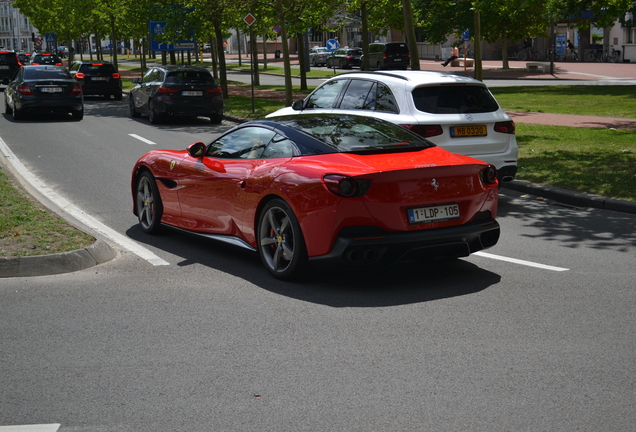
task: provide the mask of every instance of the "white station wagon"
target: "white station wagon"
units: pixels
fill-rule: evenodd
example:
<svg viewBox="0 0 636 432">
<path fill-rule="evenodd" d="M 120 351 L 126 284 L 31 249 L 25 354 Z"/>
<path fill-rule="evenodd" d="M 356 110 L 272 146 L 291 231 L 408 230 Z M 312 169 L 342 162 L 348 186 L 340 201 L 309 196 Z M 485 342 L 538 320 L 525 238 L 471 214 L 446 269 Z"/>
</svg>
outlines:
<svg viewBox="0 0 636 432">
<path fill-rule="evenodd" d="M 338 75 L 324 82 L 305 99 L 294 102 L 291 107 L 282 108 L 266 117 L 272 117 L 295 114 L 340 113 L 363 115 L 381 118 L 414 131 L 445 150 L 477 158 L 497 167 L 499 181 L 512 181 L 516 175 L 518 150 L 514 122 L 501 108 L 485 84 L 473 78 L 440 72 L 406 70 L 408 71 L 354 72 Z"/>
</svg>

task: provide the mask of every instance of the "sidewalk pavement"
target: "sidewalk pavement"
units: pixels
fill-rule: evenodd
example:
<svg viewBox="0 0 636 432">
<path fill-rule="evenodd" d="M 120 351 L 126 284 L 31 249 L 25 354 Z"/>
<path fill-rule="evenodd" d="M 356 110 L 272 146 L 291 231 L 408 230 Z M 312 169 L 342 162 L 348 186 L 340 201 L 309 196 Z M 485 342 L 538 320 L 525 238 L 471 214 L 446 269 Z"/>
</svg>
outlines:
<svg viewBox="0 0 636 432">
<path fill-rule="evenodd" d="M 93 245 L 84 249 L 60 254 L 15 258 L 0 258 L 0 277 L 16 277 L 39 276 L 79 271 L 113 259 L 117 253 L 106 242 L 99 240 Z M 499 69 L 501 61 L 496 62 L 484 62 L 484 78 L 497 79 L 545 79 L 548 86 L 550 81 L 573 80 L 636 80 L 636 64 L 613 64 L 610 70 L 606 64 L 596 63 L 557 63 L 554 75 L 537 72 L 529 72 L 520 66 L 522 62 L 510 62 L 513 69 L 507 70 Z M 553 200 L 562 203 L 578 207 L 593 208 L 636 214 L 636 202 L 619 200 L 561 189 L 547 185 L 539 185 L 516 180 L 502 185 L 502 189 L 508 189 Z M 636 120 L 631 119 L 608 117 L 561 115 L 529 112 L 508 112 L 515 122 L 578 127 L 610 128 L 636 130 Z M 450 70 L 441 66 L 441 61 L 433 61 L 421 60 L 422 70 Z M 463 67 L 450 69 L 457 71 Z"/>
</svg>

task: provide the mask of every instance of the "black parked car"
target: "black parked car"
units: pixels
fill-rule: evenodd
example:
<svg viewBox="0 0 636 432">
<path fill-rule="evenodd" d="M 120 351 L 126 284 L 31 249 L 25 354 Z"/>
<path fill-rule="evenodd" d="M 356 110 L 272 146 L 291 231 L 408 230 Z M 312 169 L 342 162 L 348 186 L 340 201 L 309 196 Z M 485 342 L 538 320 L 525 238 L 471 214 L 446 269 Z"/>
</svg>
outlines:
<svg viewBox="0 0 636 432">
<path fill-rule="evenodd" d="M 208 116 L 213 123 L 220 123 L 223 117 L 223 98 L 221 86 L 214 79 L 208 70 L 199 66 L 178 65 L 154 66 L 141 79 L 135 78 L 131 81 L 137 85 L 130 91 L 130 117 L 148 116 L 151 123 L 156 124 L 168 117 L 175 116 Z"/>
<path fill-rule="evenodd" d="M 363 52 L 361 48 L 345 48 L 336 50 L 333 54 L 328 56 L 326 62 L 326 66 L 329 68 L 337 67 L 341 69 L 349 69 L 354 66 L 359 67 L 360 65 L 360 59 Z"/>
<path fill-rule="evenodd" d="M 62 66 L 63 62 L 61 58 L 54 54 L 46 53 L 37 53 L 32 56 L 31 61 L 31 65 L 57 65 Z"/>
<path fill-rule="evenodd" d="M 70 72 L 80 84 L 82 86 L 84 95 L 102 95 L 108 99 L 112 95 L 117 101 L 122 100 L 122 84 L 120 74 L 115 70 L 114 65 L 108 62 L 75 61 L 70 68 Z"/>
<path fill-rule="evenodd" d="M 4 50 L 0 50 L 0 80 L 12 77 L 15 73 L 16 70 L 20 68 L 22 64 L 19 60 L 18 55 L 14 51 Z"/>
<path fill-rule="evenodd" d="M 410 64 L 410 54 L 408 46 L 405 42 L 390 42 L 388 43 L 373 43 L 369 44 L 368 53 L 367 52 L 369 69 L 375 69 L 379 70 L 384 69 L 397 69 L 406 70 Z M 364 56 L 361 60 L 363 69 Z"/>
<path fill-rule="evenodd" d="M 82 89 L 78 82 L 73 78 L 65 67 L 53 65 L 29 65 L 20 67 L 11 80 L 7 77 L 2 82 L 8 85 L 4 92 L 5 102 L 5 112 L 13 115 L 14 120 L 18 120 L 30 113 L 71 113 L 74 119 L 79 120 L 83 119 L 83 96 Z"/>
</svg>

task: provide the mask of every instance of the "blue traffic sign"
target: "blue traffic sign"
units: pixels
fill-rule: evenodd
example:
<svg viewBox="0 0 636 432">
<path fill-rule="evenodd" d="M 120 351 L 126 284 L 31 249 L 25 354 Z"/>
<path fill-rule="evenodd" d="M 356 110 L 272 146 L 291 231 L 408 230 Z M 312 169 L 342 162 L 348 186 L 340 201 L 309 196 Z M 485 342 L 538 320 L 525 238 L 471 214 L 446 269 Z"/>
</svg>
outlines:
<svg viewBox="0 0 636 432">
<path fill-rule="evenodd" d="M 326 48 L 330 51 L 332 52 L 338 49 L 339 47 L 339 42 L 335 39 L 329 39 L 326 44 Z"/>
<path fill-rule="evenodd" d="M 468 29 L 464 31 L 462 35 L 462 41 L 466 42 L 470 41 L 471 38 L 470 33 L 470 29 Z"/>
<path fill-rule="evenodd" d="M 45 40 L 47 44 L 55 44 L 56 40 L 56 34 L 54 33 L 45 33 Z"/>
<path fill-rule="evenodd" d="M 160 35 L 165 32 L 166 21 L 149 21 L 149 24 L 151 48 L 152 51 L 165 51 L 188 50 L 194 50 L 196 45 L 194 40 L 189 40 L 179 41 L 172 43 L 165 43 L 155 40 L 154 35 Z"/>
</svg>

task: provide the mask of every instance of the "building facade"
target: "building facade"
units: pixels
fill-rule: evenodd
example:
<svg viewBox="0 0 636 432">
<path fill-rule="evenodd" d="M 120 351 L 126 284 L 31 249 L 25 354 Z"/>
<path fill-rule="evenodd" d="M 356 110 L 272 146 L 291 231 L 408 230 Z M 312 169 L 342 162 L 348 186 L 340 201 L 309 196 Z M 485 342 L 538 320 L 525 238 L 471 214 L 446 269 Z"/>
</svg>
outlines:
<svg viewBox="0 0 636 432">
<path fill-rule="evenodd" d="M 34 44 L 32 38 L 33 34 L 38 34 L 38 30 L 34 28 L 26 16 L 22 15 L 19 10 L 13 7 L 11 0 L 0 0 L 0 46 L 5 49 L 9 49 L 17 51 L 32 52 L 34 49 Z"/>
</svg>

